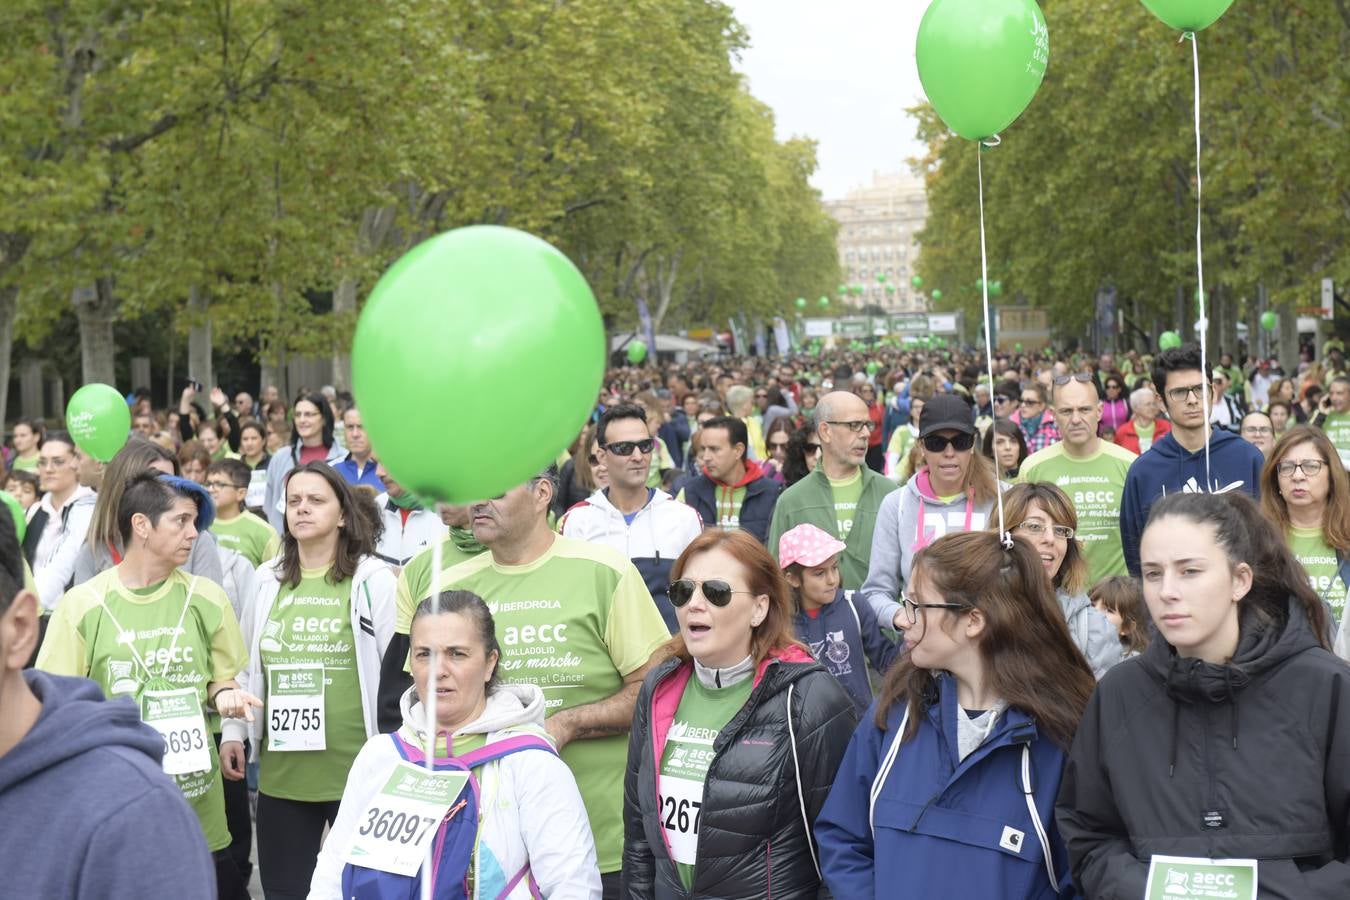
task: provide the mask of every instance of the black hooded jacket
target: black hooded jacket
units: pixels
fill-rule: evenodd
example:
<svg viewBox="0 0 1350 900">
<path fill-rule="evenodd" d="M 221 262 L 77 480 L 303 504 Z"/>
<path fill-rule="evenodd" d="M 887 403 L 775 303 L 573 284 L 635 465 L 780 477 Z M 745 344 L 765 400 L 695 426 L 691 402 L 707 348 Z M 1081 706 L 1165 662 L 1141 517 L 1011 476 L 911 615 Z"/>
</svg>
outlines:
<svg viewBox="0 0 1350 900">
<path fill-rule="evenodd" d="M 1117 665 L 1103 678 L 1089 704 L 1064 773 L 1055 814 L 1078 888 L 1091 900 L 1142 897 L 1150 858 L 1157 854 L 1217 859 L 1257 858 L 1259 897 L 1310 900 L 1350 897 L 1350 666 L 1320 647 L 1301 606 L 1291 599 L 1286 617 L 1264 625 L 1251 611 L 1244 614 L 1237 652 L 1227 666 L 1181 657 L 1158 635 L 1144 654 Z"/>
</svg>

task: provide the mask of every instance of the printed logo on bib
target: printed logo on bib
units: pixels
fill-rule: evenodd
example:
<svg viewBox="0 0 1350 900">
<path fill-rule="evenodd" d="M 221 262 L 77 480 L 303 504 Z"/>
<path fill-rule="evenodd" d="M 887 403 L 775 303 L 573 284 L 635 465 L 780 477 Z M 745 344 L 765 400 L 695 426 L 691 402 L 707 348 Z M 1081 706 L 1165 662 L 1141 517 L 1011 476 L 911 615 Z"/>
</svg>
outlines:
<svg viewBox="0 0 1350 900">
<path fill-rule="evenodd" d="M 1145 900 L 1252 900 L 1256 899 L 1258 887 L 1258 861 L 1251 859 L 1212 860 L 1199 858 L 1155 856 L 1151 859 L 1146 882 Z"/>
<path fill-rule="evenodd" d="M 406 762 L 399 762 L 379 792 L 374 796 L 361 814 L 344 858 L 348 863 L 410 877 L 416 875 L 424 860 L 428 846 L 439 830 L 437 826 L 463 808 L 466 801 L 456 802 L 468 781 L 469 775 L 466 771 L 442 771 L 430 772 Z"/>
</svg>

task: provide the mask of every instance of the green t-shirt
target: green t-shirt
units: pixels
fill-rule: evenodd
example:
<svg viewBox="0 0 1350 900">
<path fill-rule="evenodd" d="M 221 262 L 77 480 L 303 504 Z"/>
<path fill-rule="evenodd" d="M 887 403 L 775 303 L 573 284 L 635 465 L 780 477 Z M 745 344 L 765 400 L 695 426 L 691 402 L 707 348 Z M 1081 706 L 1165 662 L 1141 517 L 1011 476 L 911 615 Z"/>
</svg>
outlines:
<svg viewBox="0 0 1350 900">
<path fill-rule="evenodd" d="M 839 540 L 846 540 L 852 528 L 863 489 L 862 471 L 860 467 L 849 477 L 839 481 L 828 479 L 833 497 L 837 524 L 837 535 Z"/>
<path fill-rule="evenodd" d="M 658 815 L 669 839 L 673 857 L 686 890 L 692 888 L 702 799 L 708 770 L 715 755 L 713 746 L 719 732 L 744 706 L 753 688 L 753 678 L 747 677 L 730 687 L 708 688 L 694 675 L 689 679 L 682 696 L 663 751 L 658 789 Z"/>
<path fill-rule="evenodd" d="M 411 620 L 418 604 L 431 595 L 431 573 L 434 547 L 428 546 L 416 554 L 403 569 L 398 577 L 396 587 L 396 611 L 395 628 L 398 633 L 409 634 Z M 471 534 L 464 529 L 454 529 L 443 539 L 441 568 L 443 572 L 481 553 L 485 548 L 473 542 Z"/>
<path fill-rule="evenodd" d="M 10 470 L 16 470 L 37 473 L 38 455 L 27 458 L 17 456 L 10 462 Z"/>
<path fill-rule="evenodd" d="M 350 578 L 335 585 L 326 580 L 327 568 L 301 570 L 302 580 L 293 590 L 283 585 L 268 615 L 259 644 L 265 690 L 269 693 L 275 680 L 285 673 L 285 666 L 322 664 L 325 750 L 271 751 L 268 734 L 264 733 L 260 748 L 259 790 L 273 797 L 306 802 L 341 800 L 350 767 L 367 738 L 349 605 L 351 593 Z M 267 702 L 266 692 L 258 695 Z"/>
<path fill-rule="evenodd" d="M 743 505 L 747 490 L 745 486 L 729 488 L 713 480 L 714 490 L 714 498 L 716 505 L 717 527 L 725 531 L 732 531 L 739 528 L 739 512 Z M 685 492 L 682 488 L 676 496 L 676 500 L 682 503 L 686 503 Z"/>
<path fill-rule="evenodd" d="M 1137 457 L 1127 449 L 1106 441 L 1099 441 L 1099 450 L 1086 459 L 1075 459 L 1068 456 L 1061 441 L 1028 457 L 1020 468 L 1019 479 L 1022 483 L 1050 482 L 1061 488 L 1072 502 L 1078 518 L 1076 534 L 1088 566 L 1090 586 L 1105 577 L 1127 574 L 1120 531 L 1119 518 L 1126 476 L 1131 464 Z"/>
<path fill-rule="evenodd" d="M 498 566 L 488 551 L 442 573 L 437 589 L 467 589 L 484 598 L 493 614 L 502 654 L 499 670 L 504 682 L 536 684 L 544 691 L 546 715 L 607 699 L 623 687 L 624 677 L 642 668 L 670 635 L 637 569 L 630 561 L 609 547 L 558 536 L 541 558 L 522 566 Z M 628 737 L 624 735 L 572 741 L 560 753 L 575 777 L 591 823 L 601 872 L 619 872 L 623 845 L 622 804 Z"/>
<path fill-rule="evenodd" d="M 1350 469 L 1350 413 L 1340 413 L 1332 412 L 1326 418 L 1322 425 L 1323 430 L 1328 438 L 1336 448 L 1342 464 L 1344 468 Z"/>
<path fill-rule="evenodd" d="M 247 665 L 247 653 L 232 606 L 223 590 L 213 582 L 175 570 L 162 584 L 135 592 L 120 581 L 120 566 L 105 571 L 64 594 L 52 615 L 36 667 L 55 674 L 87 677 L 98 683 L 108 697 L 123 695 L 138 698 L 150 679 L 166 681 L 175 688 L 196 688 L 203 710 L 207 703 L 207 683 L 233 680 Z M 210 769 L 173 777 L 198 817 L 211 851 L 227 847 L 231 841 L 225 818 L 222 784 L 216 749 L 209 741 Z"/>
<path fill-rule="evenodd" d="M 280 537 L 268 522 L 249 512 L 245 512 L 229 520 L 216 519 L 209 530 L 216 538 L 220 546 L 235 551 L 248 560 L 255 568 L 263 562 L 275 558 L 280 548 Z"/>
<path fill-rule="evenodd" d="M 1347 587 L 1339 576 L 1339 565 L 1335 549 L 1327 545 L 1321 528 L 1302 528 L 1290 526 L 1287 533 L 1288 543 L 1292 552 L 1308 573 L 1310 585 L 1317 594 L 1330 605 L 1337 622 L 1341 621 L 1346 599 Z"/>
<path fill-rule="evenodd" d="M 1155 420 L 1146 426 L 1142 426 L 1135 422 L 1135 429 L 1141 454 L 1151 448 L 1157 428 Z"/>
</svg>

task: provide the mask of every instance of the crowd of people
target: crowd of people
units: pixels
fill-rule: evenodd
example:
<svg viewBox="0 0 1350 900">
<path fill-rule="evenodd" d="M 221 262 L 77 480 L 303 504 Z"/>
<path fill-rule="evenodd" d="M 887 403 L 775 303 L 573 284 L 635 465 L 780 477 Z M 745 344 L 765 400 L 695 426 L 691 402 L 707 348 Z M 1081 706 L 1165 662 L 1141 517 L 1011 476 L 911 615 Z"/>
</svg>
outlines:
<svg viewBox="0 0 1350 900">
<path fill-rule="evenodd" d="M 1154 354 L 998 354 L 991 374 L 981 354 L 876 346 L 779 359 L 744 358 L 612 368 L 584 431 L 533 478 L 497 497 L 454 507 L 414 495 L 380 465 L 353 397 L 326 388 L 283 400 L 189 385 L 169 411 L 131 395 L 133 433 L 111 462 L 94 461 L 67 434 L 24 419 L 12 428 L 0 540 L 0 815 L 28 830 L 0 848 L 6 876 L 33 897 L 247 897 L 254 871 L 268 900 L 395 897 L 712 898 L 917 896 L 1143 898 L 1158 860 L 1180 857 L 1199 867 L 1250 863 L 1260 898 L 1350 897 L 1350 631 L 1340 628 L 1350 584 L 1350 386 L 1342 345 L 1335 341 L 1284 369 L 1278 359 L 1206 360 L 1194 345 Z"/>
</svg>

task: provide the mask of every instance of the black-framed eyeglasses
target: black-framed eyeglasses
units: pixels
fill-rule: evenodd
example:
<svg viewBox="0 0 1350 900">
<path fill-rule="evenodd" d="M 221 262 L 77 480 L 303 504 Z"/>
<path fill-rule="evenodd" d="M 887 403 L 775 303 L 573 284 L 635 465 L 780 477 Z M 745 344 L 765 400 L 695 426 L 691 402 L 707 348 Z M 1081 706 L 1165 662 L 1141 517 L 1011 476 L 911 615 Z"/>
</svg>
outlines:
<svg viewBox="0 0 1350 900">
<path fill-rule="evenodd" d="M 1089 373 L 1072 373 L 1070 374 L 1060 375 L 1053 378 L 1053 384 L 1056 386 L 1062 386 L 1068 384 L 1071 380 L 1083 383 L 1091 383 L 1094 377 Z"/>
<path fill-rule="evenodd" d="M 670 583 L 668 587 L 668 596 L 673 607 L 680 608 L 690 602 L 696 589 L 701 586 L 704 597 L 715 607 L 725 607 L 730 603 L 732 595 L 738 593 L 754 595 L 749 591 L 738 591 L 733 589 L 728 582 L 720 579 L 711 579 L 700 582 L 690 579 L 681 579 Z"/>
<path fill-rule="evenodd" d="M 1194 394 L 1197 399 L 1203 400 L 1204 392 L 1204 384 L 1195 384 L 1195 385 L 1171 388 L 1167 389 L 1166 393 L 1169 399 L 1175 403 L 1182 403 L 1187 401 L 1190 395 Z"/>
<path fill-rule="evenodd" d="M 917 624 L 919 609 L 967 610 L 972 608 L 964 604 L 944 603 L 921 603 L 916 601 L 906 592 L 901 592 L 899 600 L 908 622 L 911 626 Z"/>
<path fill-rule="evenodd" d="M 864 430 L 872 431 L 876 428 L 875 423 L 869 419 L 865 420 L 841 421 L 826 420 L 826 424 L 835 426 L 846 427 L 855 434 L 860 433 Z"/>
<path fill-rule="evenodd" d="M 975 440 L 974 434 L 960 433 L 950 436 L 945 436 L 938 434 L 929 435 L 921 439 L 925 450 L 932 453 L 944 453 L 949 443 L 958 453 L 972 450 Z"/>
<path fill-rule="evenodd" d="M 1318 475 L 1326 463 L 1322 460 L 1312 459 L 1305 460 L 1286 460 L 1279 463 L 1277 469 L 1278 474 L 1283 477 L 1291 477 L 1297 469 L 1302 472 L 1305 476 L 1310 478 Z"/>
<path fill-rule="evenodd" d="M 619 457 L 630 457 L 635 449 L 642 455 L 646 455 L 652 453 L 655 446 L 655 440 L 651 438 L 634 441 L 617 441 L 604 444 L 603 449 L 607 452 Z"/>
</svg>

